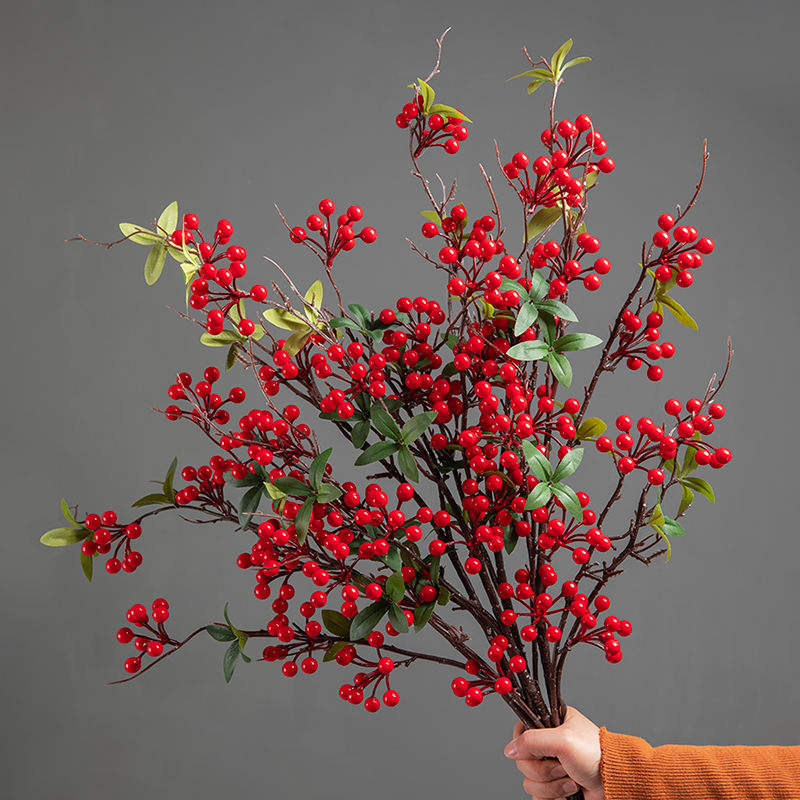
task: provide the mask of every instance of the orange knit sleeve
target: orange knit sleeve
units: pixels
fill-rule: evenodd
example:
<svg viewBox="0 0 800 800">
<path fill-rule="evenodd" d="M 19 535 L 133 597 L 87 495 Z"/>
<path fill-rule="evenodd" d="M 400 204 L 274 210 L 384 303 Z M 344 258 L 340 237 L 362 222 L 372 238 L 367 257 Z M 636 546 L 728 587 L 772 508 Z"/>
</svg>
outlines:
<svg viewBox="0 0 800 800">
<path fill-rule="evenodd" d="M 600 735 L 602 755 L 600 766 L 605 800 L 800 800 L 800 747 L 693 746 L 667 745 L 653 748 L 641 738 L 613 733 L 601 727 Z"/>
</svg>

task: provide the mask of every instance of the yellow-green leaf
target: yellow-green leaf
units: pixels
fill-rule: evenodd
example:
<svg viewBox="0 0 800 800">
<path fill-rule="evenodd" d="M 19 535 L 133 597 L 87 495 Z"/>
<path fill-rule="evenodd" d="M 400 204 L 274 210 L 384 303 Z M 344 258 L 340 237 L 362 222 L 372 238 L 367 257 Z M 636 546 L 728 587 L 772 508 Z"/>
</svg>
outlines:
<svg viewBox="0 0 800 800">
<path fill-rule="evenodd" d="M 536 91 L 544 82 L 535 80 L 529 83 L 527 88 L 527 92 L 529 95 Z"/>
<path fill-rule="evenodd" d="M 263 315 L 266 320 L 277 327 L 287 330 L 294 331 L 305 331 L 309 330 L 308 324 L 293 314 L 283 309 L 272 308 L 264 311 Z"/>
<path fill-rule="evenodd" d="M 607 428 L 606 423 L 601 419 L 597 417 L 591 417 L 584 420 L 578 428 L 578 439 L 582 440 L 591 439 L 595 439 L 603 434 Z"/>
<path fill-rule="evenodd" d="M 151 246 L 163 241 L 163 237 L 144 229 L 140 226 L 128 223 L 120 223 L 119 227 L 123 235 L 127 237 L 129 241 L 139 244 Z"/>
<path fill-rule="evenodd" d="M 40 542 L 48 546 L 65 546 L 84 541 L 90 533 L 87 529 L 81 528 L 56 528 L 47 532 L 40 538 Z"/>
<path fill-rule="evenodd" d="M 164 230 L 167 235 L 171 235 L 176 230 L 178 221 L 178 204 L 176 200 L 166 207 L 160 216 L 157 223 L 158 228 Z"/>
<path fill-rule="evenodd" d="M 212 335 L 207 332 L 202 334 L 200 338 L 201 343 L 207 346 L 218 347 L 228 346 L 234 343 L 244 342 L 245 338 L 236 331 L 224 329 L 219 335 Z"/>
<path fill-rule="evenodd" d="M 157 242 L 151 249 L 146 261 L 144 271 L 146 283 L 151 286 L 156 282 L 162 273 L 165 261 L 167 249 L 161 242 Z"/>
<path fill-rule="evenodd" d="M 312 333 L 311 329 L 307 325 L 305 331 L 298 331 L 292 334 L 285 342 L 282 348 L 285 351 L 291 356 L 296 355 L 303 348 L 310 338 Z"/>
<path fill-rule="evenodd" d="M 660 298 L 660 302 L 667 307 L 676 319 L 683 325 L 691 329 L 697 330 L 698 326 L 696 322 L 681 305 L 670 296 L 665 295 Z"/>
</svg>

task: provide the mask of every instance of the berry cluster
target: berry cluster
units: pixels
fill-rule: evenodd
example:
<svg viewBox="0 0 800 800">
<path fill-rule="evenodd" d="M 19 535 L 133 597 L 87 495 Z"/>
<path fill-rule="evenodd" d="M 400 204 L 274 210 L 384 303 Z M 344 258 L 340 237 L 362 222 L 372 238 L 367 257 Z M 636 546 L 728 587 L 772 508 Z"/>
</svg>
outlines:
<svg viewBox="0 0 800 800">
<path fill-rule="evenodd" d="M 142 554 L 132 549 L 131 543 L 140 537 L 142 532 L 141 519 L 124 525 L 117 522 L 117 514 L 112 511 L 106 511 L 102 515 L 88 514 L 82 524 L 92 534 L 81 544 L 81 551 L 85 556 L 103 555 L 108 554 L 116 543 L 113 556 L 106 561 L 106 569 L 111 575 L 123 571 L 132 574 L 142 563 Z M 123 558 L 118 558 L 121 553 Z"/>
<path fill-rule="evenodd" d="M 146 608 L 140 604 L 136 604 L 129 609 L 126 616 L 129 623 L 150 632 L 152 636 L 142 635 L 136 635 L 130 627 L 123 627 L 118 630 L 116 635 L 117 641 L 123 644 L 127 644 L 133 641 L 135 649 L 143 655 L 129 657 L 124 664 L 125 670 L 129 673 L 136 673 L 141 669 L 142 659 L 146 654 L 156 659 L 162 655 L 165 644 L 177 646 L 178 642 L 171 639 L 167 633 L 164 624 L 169 618 L 169 606 L 166 600 L 159 598 L 152 602 L 152 624 Z"/>
<path fill-rule="evenodd" d="M 466 120 L 458 114 L 457 110 L 441 107 L 442 114 L 436 111 L 436 106 L 429 105 L 426 113 L 425 94 L 418 94 L 414 102 L 406 104 L 395 120 L 397 127 L 404 129 L 411 128 L 411 134 L 414 144 L 413 157 L 418 158 L 427 148 L 440 147 L 451 156 L 460 150 L 460 143 L 466 140 L 469 134 L 468 128 L 462 123 Z M 448 116 L 446 110 L 452 111 L 456 116 Z M 424 81 L 424 90 L 432 91 Z"/>
<path fill-rule="evenodd" d="M 596 181 L 597 173 L 611 173 L 615 167 L 615 161 L 609 157 L 603 157 L 593 163 L 592 155 L 601 156 L 607 151 L 607 144 L 599 132 L 594 130 L 591 118 L 583 113 L 574 122 L 564 119 L 541 133 L 541 142 L 549 149 L 549 155 L 538 157 L 531 162 L 527 153 L 519 152 L 503 168 L 508 181 L 517 187 L 520 198 L 530 212 L 540 205 L 549 208 L 560 204 L 575 208 L 583 204 L 586 191 Z M 582 133 L 586 133 L 584 143 L 579 142 Z"/>
<path fill-rule="evenodd" d="M 353 250 L 357 239 L 369 244 L 374 243 L 377 238 L 377 231 L 372 227 L 364 227 L 357 234 L 352 224 L 361 220 L 364 213 L 361 207 L 352 204 L 346 212 L 338 217 L 335 230 L 329 220 L 335 212 L 335 203 L 329 199 L 323 199 L 319 204 L 319 214 L 311 214 L 306 221 L 306 227 L 296 226 L 290 229 L 290 238 L 292 242 L 305 244 L 313 249 L 329 270 L 334 259 L 340 252 Z M 318 239 L 311 237 L 309 232 L 318 234 Z"/>
<path fill-rule="evenodd" d="M 189 275 L 189 305 L 196 310 L 205 309 L 209 303 L 214 303 L 216 307 L 207 312 L 206 329 L 210 335 L 218 335 L 223 330 L 226 318 L 235 314 L 238 331 L 243 336 L 251 336 L 256 330 L 256 324 L 245 317 L 243 300 L 248 298 L 258 303 L 264 303 L 269 291 L 261 284 L 254 285 L 248 292 L 239 288 L 236 282 L 247 274 L 246 251 L 242 246 L 230 245 L 222 252 L 217 252 L 217 247 L 227 246 L 233 234 L 233 225 L 226 219 L 218 221 L 213 240 L 207 241 L 203 238 L 196 214 L 186 214 L 183 219 L 183 228 L 178 228 L 169 236 L 173 245 L 185 249 L 189 244 L 202 262 L 199 268 Z M 199 242 L 194 241 L 194 232 L 201 238 Z"/>
</svg>

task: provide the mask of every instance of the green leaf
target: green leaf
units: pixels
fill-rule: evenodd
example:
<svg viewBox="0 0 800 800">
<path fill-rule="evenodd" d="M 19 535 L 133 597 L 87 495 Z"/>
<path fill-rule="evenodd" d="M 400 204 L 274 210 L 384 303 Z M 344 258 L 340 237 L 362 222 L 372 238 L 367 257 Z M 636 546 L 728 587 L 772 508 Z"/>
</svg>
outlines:
<svg viewBox="0 0 800 800">
<path fill-rule="evenodd" d="M 514 331 L 514 335 L 518 336 L 535 324 L 539 313 L 537 307 L 531 303 L 525 303 L 520 310 L 515 323 Z"/>
<path fill-rule="evenodd" d="M 325 474 L 325 469 L 332 452 L 333 448 L 329 448 L 314 459 L 310 465 L 308 474 L 309 478 L 309 482 L 312 487 L 318 491 L 322 488 L 322 480 Z"/>
<path fill-rule="evenodd" d="M 408 447 L 404 445 L 398 450 L 398 464 L 402 472 L 411 482 L 416 483 L 419 481 L 419 471 L 415 460 Z"/>
<path fill-rule="evenodd" d="M 396 632 L 400 634 L 404 634 L 409 632 L 409 624 L 402 609 L 393 602 L 388 609 L 389 620 Z"/>
<path fill-rule="evenodd" d="M 696 322 L 680 304 L 667 294 L 659 298 L 661 303 L 666 307 L 681 324 L 691 329 L 697 330 L 698 326 Z"/>
<path fill-rule="evenodd" d="M 428 570 L 430 577 L 430 579 L 438 588 L 439 584 L 440 565 L 441 557 L 439 556 L 429 556 L 425 558 L 425 562 L 428 566 Z"/>
<path fill-rule="evenodd" d="M 425 211 L 419 212 L 428 220 L 434 223 L 439 226 L 441 226 L 442 222 L 440 215 L 436 211 L 430 210 Z"/>
<path fill-rule="evenodd" d="M 562 212 L 560 208 L 556 207 L 540 208 L 527 223 L 527 238 L 529 242 L 533 240 L 542 234 L 558 221 L 562 218 Z"/>
<path fill-rule="evenodd" d="M 130 241 L 138 244 L 151 246 L 163 242 L 163 237 L 145 229 L 140 226 L 128 223 L 120 223 L 119 227 L 123 235 Z"/>
<path fill-rule="evenodd" d="M 206 630 L 212 638 L 218 641 L 223 642 L 238 640 L 238 638 L 235 633 L 228 628 L 221 626 L 211 624 L 206 626 Z"/>
<path fill-rule="evenodd" d="M 682 496 L 678 512 L 679 517 L 693 503 L 694 497 L 694 492 L 687 486 L 681 483 Z"/>
<path fill-rule="evenodd" d="M 602 435 L 608 427 L 599 417 L 589 417 L 584 420 L 579 427 L 577 433 L 578 440 L 595 439 Z"/>
<path fill-rule="evenodd" d="M 294 523 L 298 544 L 302 545 L 305 541 L 307 535 L 315 501 L 315 497 L 308 497 L 301 506 L 297 513 Z"/>
<path fill-rule="evenodd" d="M 560 353 L 553 352 L 549 354 L 548 361 L 553 374 L 557 381 L 566 388 L 570 387 L 572 379 L 572 369 L 567 357 Z"/>
<path fill-rule="evenodd" d="M 520 342 L 510 347 L 506 353 L 506 357 L 521 361 L 533 361 L 547 358 L 550 351 L 550 346 L 544 342 L 539 340 Z"/>
<path fill-rule="evenodd" d="M 439 114 L 445 117 L 457 118 L 465 122 L 472 123 L 472 121 L 457 109 L 447 105 L 438 103 L 431 106 L 427 113 L 428 115 L 435 114 Z"/>
<path fill-rule="evenodd" d="M 160 242 L 152 246 L 145 263 L 144 274 L 147 285 L 153 285 L 159 278 L 164 266 L 167 250 L 165 246 Z"/>
<path fill-rule="evenodd" d="M 528 496 L 524 508 L 527 511 L 532 511 L 545 505 L 549 502 L 552 493 L 549 485 L 545 482 L 539 482 Z"/>
<path fill-rule="evenodd" d="M 323 484 L 317 496 L 317 501 L 321 504 L 328 504 L 336 501 L 344 493 L 338 487 L 332 484 Z"/>
<path fill-rule="evenodd" d="M 423 113 L 428 116 L 431 112 L 429 110 L 434 103 L 435 93 L 432 87 L 428 83 L 421 79 L 418 79 L 418 86 L 419 92 L 423 100 Z"/>
<path fill-rule="evenodd" d="M 528 301 L 530 297 L 526 288 L 517 280 L 513 280 L 505 278 L 498 289 L 501 293 L 512 290 L 518 292 L 523 299 L 523 300 Z"/>
<path fill-rule="evenodd" d="M 391 604 L 383 600 L 377 600 L 357 613 L 351 622 L 350 631 L 350 641 L 357 641 L 368 635 L 378 624 L 386 613 Z"/>
<path fill-rule="evenodd" d="M 272 500 L 279 500 L 288 496 L 277 487 L 269 481 L 264 481 L 263 484 L 265 489 L 269 495 Z"/>
<path fill-rule="evenodd" d="M 439 586 L 439 595 L 436 602 L 439 605 L 446 606 L 450 601 L 450 592 L 445 586 Z"/>
<path fill-rule="evenodd" d="M 556 340 L 554 344 L 554 349 L 559 353 L 571 351 L 575 351 L 587 349 L 602 344 L 602 339 L 594 335 L 586 333 L 569 333 Z"/>
<path fill-rule="evenodd" d="M 540 481 L 548 481 L 552 479 L 553 475 L 553 469 L 547 457 L 531 442 L 527 440 L 522 440 L 522 446 L 523 454 L 534 476 Z"/>
<path fill-rule="evenodd" d="M 578 468 L 582 460 L 584 453 L 583 448 L 575 448 L 565 455 L 563 459 L 558 464 L 552 478 L 553 482 L 560 482 L 574 473 Z"/>
<path fill-rule="evenodd" d="M 172 504 L 172 501 L 162 493 L 152 493 L 141 498 L 131 505 L 132 508 L 150 505 L 168 505 Z"/>
<path fill-rule="evenodd" d="M 402 558 L 399 550 L 395 548 L 391 548 L 386 555 L 380 557 L 380 560 L 388 566 L 394 571 L 399 571 L 402 567 Z"/>
<path fill-rule="evenodd" d="M 685 530 L 680 523 L 667 517 L 664 517 L 664 522 L 662 526 L 664 532 L 667 536 L 674 537 L 681 537 L 685 536 Z"/>
<path fill-rule="evenodd" d="M 238 521 L 242 530 L 247 530 L 252 520 L 252 515 L 257 511 L 263 491 L 262 485 L 257 485 L 248 490 L 241 499 L 238 511 Z"/>
<path fill-rule="evenodd" d="M 377 403 L 371 407 L 370 416 L 374 426 L 381 434 L 395 441 L 399 441 L 401 436 L 401 432 L 400 428 L 393 418 Z"/>
<path fill-rule="evenodd" d="M 323 609 L 321 615 L 323 624 L 330 633 L 341 638 L 350 639 L 351 620 L 339 612 L 331 609 Z"/>
<path fill-rule="evenodd" d="M 237 641 L 233 641 L 225 653 L 223 661 L 223 671 L 226 683 L 229 683 L 235 670 L 241 651 L 238 640 Z"/>
<path fill-rule="evenodd" d="M 349 304 L 348 309 L 353 316 L 358 322 L 363 329 L 368 329 L 371 323 L 371 314 L 367 308 L 359 304 Z"/>
<path fill-rule="evenodd" d="M 519 537 L 515 532 L 513 526 L 508 526 L 508 528 L 504 534 L 504 548 L 509 555 L 513 552 L 517 545 Z"/>
<path fill-rule="evenodd" d="M 229 471 L 224 476 L 226 484 L 236 488 L 249 488 L 263 483 L 263 479 L 259 474 L 248 473 L 244 478 L 240 479 L 234 478 Z"/>
<path fill-rule="evenodd" d="M 364 420 L 357 422 L 353 427 L 351 435 L 351 441 L 354 447 L 359 450 L 363 448 L 369 435 L 371 428 L 370 420 Z"/>
<path fill-rule="evenodd" d="M 570 37 L 554 54 L 551 60 L 551 67 L 554 74 L 558 76 L 561 71 L 563 62 L 573 45 L 573 41 Z"/>
<path fill-rule="evenodd" d="M 230 628 L 236 636 L 240 639 L 247 639 L 247 636 L 236 628 L 231 622 L 228 613 L 228 603 L 226 603 L 224 607 L 223 612 L 224 617 Z"/>
<path fill-rule="evenodd" d="M 355 466 L 363 466 L 384 459 L 397 452 L 400 448 L 400 443 L 392 441 L 381 441 L 369 446 L 366 450 L 364 450 L 355 462 Z"/>
<path fill-rule="evenodd" d="M 330 320 L 328 324 L 331 328 L 336 329 L 344 328 L 356 330 L 364 334 L 368 333 L 352 320 L 346 317 L 338 317 Z"/>
<path fill-rule="evenodd" d="M 67 521 L 71 524 L 76 527 L 80 527 L 76 521 L 72 513 L 65 500 L 62 497 L 61 503 L 61 507 L 62 513 Z"/>
<path fill-rule="evenodd" d="M 166 474 L 162 487 L 164 495 L 168 498 L 171 504 L 175 504 L 175 492 L 173 487 L 174 477 L 178 462 L 177 456 L 173 460 Z"/>
<path fill-rule="evenodd" d="M 165 232 L 169 236 L 176 230 L 178 222 L 178 205 L 177 201 L 173 201 L 164 209 L 157 222 L 157 227 Z"/>
<path fill-rule="evenodd" d="M 414 628 L 417 633 L 422 630 L 428 622 L 436 605 L 436 601 L 429 603 L 424 603 L 417 606 L 414 611 Z"/>
<path fill-rule="evenodd" d="M 232 368 L 236 362 L 236 356 L 237 348 L 234 342 L 229 348 L 226 358 L 225 365 L 225 373 Z"/>
<path fill-rule="evenodd" d="M 314 493 L 313 489 L 303 482 L 295 478 L 285 476 L 276 478 L 273 482 L 276 487 L 287 495 L 298 497 L 308 497 Z"/>
<path fill-rule="evenodd" d="M 549 292 L 549 286 L 547 282 L 539 272 L 533 272 L 531 276 L 531 286 L 529 290 L 529 294 L 532 299 L 539 301 L 546 297 Z"/>
<path fill-rule="evenodd" d="M 90 530 L 83 528 L 57 528 L 49 531 L 40 537 L 40 542 L 48 546 L 66 546 L 81 542 L 88 538 L 91 534 Z"/>
<path fill-rule="evenodd" d="M 334 642 L 331 646 L 325 653 L 323 657 L 323 663 L 328 662 L 335 660 L 337 654 L 340 650 L 349 645 L 345 642 Z"/>
<path fill-rule="evenodd" d="M 698 465 L 695 459 L 696 449 L 693 447 L 686 447 L 684 457 L 682 468 L 680 474 L 681 477 L 685 477 L 689 475 L 697 469 Z M 692 437 L 692 441 L 700 441 L 702 438 L 701 434 L 696 430 Z"/>
<path fill-rule="evenodd" d="M 428 411 L 415 416 L 405 423 L 401 431 L 401 440 L 405 445 L 409 445 L 421 437 L 434 421 L 438 415 L 435 411 Z"/>
<path fill-rule="evenodd" d="M 92 582 L 93 570 L 93 557 L 86 554 L 81 551 L 80 556 L 80 562 L 82 570 L 89 582 Z"/>
<path fill-rule="evenodd" d="M 217 347 L 226 347 L 236 343 L 241 343 L 247 340 L 243 336 L 236 331 L 224 329 L 219 335 L 212 335 L 207 332 L 203 333 L 200 338 L 200 342 L 206 346 Z"/>
<path fill-rule="evenodd" d="M 713 504 L 715 503 L 715 495 L 712 487 L 707 481 L 701 478 L 691 477 L 685 477 L 680 479 L 680 483 L 701 494 Z"/>
<path fill-rule="evenodd" d="M 557 316 L 564 320 L 578 323 L 578 319 L 574 312 L 565 304 L 559 301 L 548 299 L 537 301 L 536 305 L 540 311 L 545 311 L 554 316 Z"/>
<path fill-rule="evenodd" d="M 551 487 L 553 493 L 568 512 L 579 522 L 583 522 L 583 513 L 582 508 L 575 492 L 570 487 L 560 483 L 553 483 Z"/>
<path fill-rule="evenodd" d="M 369 395 L 365 392 L 361 392 L 355 396 L 354 400 L 355 406 L 365 414 L 369 414 L 370 410 L 370 399 Z M 388 409 L 391 411 L 392 409 Z"/>
<path fill-rule="evenodd" d="M 528 95 L 532 94 L 534 92 L 542 85 L 543 85 L 543 81 L 534 80 L 529 83 L 527 87 L 527 91 Z"/>
<path fill-rule="evenodd" d="M 393 603 L 397 603 L 405 596 L 405 584 L 400 571 L 396 571 L 387 579 L 384 585 L 384 595 Z"/>
</svg>

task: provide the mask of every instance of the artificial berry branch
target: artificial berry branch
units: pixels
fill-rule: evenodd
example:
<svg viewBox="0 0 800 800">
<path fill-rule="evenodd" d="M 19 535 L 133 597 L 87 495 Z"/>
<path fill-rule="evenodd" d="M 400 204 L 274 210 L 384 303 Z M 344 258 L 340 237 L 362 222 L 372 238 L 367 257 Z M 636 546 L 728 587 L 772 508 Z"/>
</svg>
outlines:
<svg viewBox="0 0 800 800">
<path fill-rule="evenodd" d="M 504 164 L 496 141 L 495 153 L 513 204 L 519 204 L 522 231 L 505 228 L 493 177 L 478 164 L 488 196 L 487 208 L 470 220 L 466 203 L 456 201 L 457 182 L 437 175 L 442 201 L 436 201 L 422 166 L 432 158 L 458 155 L 469 134 L 463 111 L 437 101 L 431 81 L 440 69 L 442 35 L 430 77 L 411 84 L 413 96 L 394 121 L 408 135 L 413 177 L 420 181 L 425 204 L 422 236 L 437 246 L 424 250 L 409 239 L 410 251 L 445 275 L 446 303 L 423 296 L 402 298 L 379 310 L 346 300 L 332 268 L 356 246 L 373 245 L 378 235 L 371 225 L 358 229 L 365 211 L 353 204 L 337 217 L 335 202 L 325 197 L 300 226 L 276 209 L 291 241 L 314 253 L 337 296 L 337 312 L 325 307 L 319 279 L 304 293 L 273 259 L 279 280 L 245 289 L 247 250 L 233 243 L 234 226 L 223 218 L 207 238 L 193 213 L 179 219 L 176 203 L 165 209 L 152 228 L 122 223 L 123 240 L 148 246 L 145 280 L 156 283 L 168 254 L 179 263 L 187 285 L 187 311 L 178 314 L 202 326 L 201 344 L 226 352 L 225 373 L 239 363 L 257 386 L 253 408 L 233 411 L 248 399 L 242 385 L 220 394 L 223 371 L 210 365 L 199 382 L 181 372 L 166 392 L 173 404 L 159 412 L 169 421 L 189 420 L 218 451 L 199 466 L 170 467 L 160 489 L 133 504 L 158 506 L 125 524 L 112 512 L 83 515 L 61 503 L 69 527 L 50 530 L 41 540 L 50 545 L 80 544 L 82 568 L 91 580 L 94 561 L 107 554 L 107 572 L 136 572 L 143 560 L 133 546 L 150 516 L 171 511 L 194 522 L 228 522 L 249 544 L 235 559 L 260 602 L 272 599 L 263 627 L 237 629 L 228 616 L 180 640 L 166 634 L 167 604 L 162 598 L 152 604 L 152 625 L 144 605 L 130 607 L 127 620 L 142 633 L 120 628 L 118 639 L 142 653 L 127 659 L 124 668 L 136 678 L 203 630 L 225 645 L 223 675 L 229 681 L 250 640 L 271 639 L 258 661 L 279 662 L 285 677 L 315 673 L 321 661 L 361 670 L 338 691 L 343 700 L 372 712 L 400 701 L 389 681 L 397 667 L 428 661 L 457 672 L 451 691 L 472 707 L 497 693 L 527 726 L 552 727 L 563 720 L 562 675 L 567 656 L 584 644 L 618 664 L 633 624 L 609 611 L 608 584 L 633 561 L 649 564 L 686 533 L 680 522 L 698 494 L 714 502 L 713 488 L 696 470 L 720 468 L 732 460 L 730 450 L 708 443 L 726 409 L 715 400 L 729 372 L 731 349 L 722 379 L 713 378 L 701 398 L 667 399 L 663 407 L 668 422 L 619 414 L 613 439 L 604 420 L 589 415 L 602 375 L 623 363 L 657 383 L 677 348 L 661 339 L 666 317 L 693 329 L 698 325 L 670 292 L 687 290 L 715 243 L 684 222 L 706 178 L 707 147 L 697 188 L 684 210 L 662 215 L 605 340 L 576 330 L 578 304 L 598 291 L 612 263 L 598 254 L 602 242 L 587 230 L 589 199 L 616 166 L 590 116 L 556 120 L 556 99 L 566 71 L 589 58 L 568 59 L 571 39 L 549 59 L 530 59 L 528 94 L 551 82 L 548 125 L 538 138 L 545 154 L 532 157 L 519 150 Z M 594 501 L 572 484 L 583 459 L 617 476 L 609 494 Z M 580 399 L 569 394 L 574 379 L 569 353 L 602 346 Z M 623 487 L 636 496 L 628 525 L 609 525 L 609 513 L 623 500 Z M 343 435 L 339 445 L 322 451 L 316 431 L 329 422 Z M 448 620 L 453 611 L 469 616 L 485 646 Z M 414 645 L 414 634 L 427 627 L 436 633 L 440 648 Z M 340 476 L 349 466 L 368 468 L 363 487 Z M 670 518 L 664 508 L 680 488 L 681 500 Z M 281 405 L 276 396 L 289 391 L 301 405 Z M 300 418 L 311 411 L 318 417 L 311 426 Z"/>
</svg>

